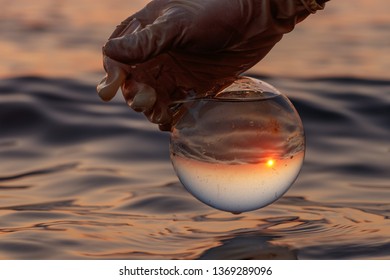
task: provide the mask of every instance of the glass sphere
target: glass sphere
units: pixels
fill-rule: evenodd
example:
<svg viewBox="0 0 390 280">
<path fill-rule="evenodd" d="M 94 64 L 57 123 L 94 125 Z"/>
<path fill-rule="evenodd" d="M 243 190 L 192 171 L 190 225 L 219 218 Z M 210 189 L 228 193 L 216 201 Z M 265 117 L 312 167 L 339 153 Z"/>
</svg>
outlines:
<svg viewBox="0 0 390 280">
<path fill-rule="evenodd" d="M 249 211 L 261 208 L 272 203 L 282 196 L 290 187 L 297 177 L 303 162 L 305 150 L 305 140 L 303 127 L 300 117 L 288 98 L 272 86 L 260 80 L 247 77 L 241 77 L 228 87 L 212 96 L 184 101 L 180 104 L 179 119 L 172 129 L 170 145 L 171 160 L 175 171 L 182 184 L 195 197 L 206 204 L 217 209 L 234 213 Z"/>
</svg>

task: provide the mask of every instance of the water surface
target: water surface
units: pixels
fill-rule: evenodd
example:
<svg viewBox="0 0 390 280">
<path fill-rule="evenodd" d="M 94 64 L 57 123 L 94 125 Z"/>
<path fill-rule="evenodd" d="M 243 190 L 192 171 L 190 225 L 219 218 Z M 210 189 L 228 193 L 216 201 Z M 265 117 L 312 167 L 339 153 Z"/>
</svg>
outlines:
<svg viewBox="0 0 390 280">
<path fill-rule="evenodd" d="M 174 173 L 169 157 L 169 135 L 160 131 L 142 116 L 128 109 L 120 96 L 109 103 L 103 103 L 96 95 L 95 86 L 102 76 L 100 54 L 102 46 L 116 24 L 145 4 L 146 0 L 80 1 L 21 0 L 16 1 L 0 0 L 1 65 L 0 76 L 0 259 L 390 259 L 390 78 L 388 1 L 378 0 L 346 0 L 330 1 L 326 10 L 314 15 L 281 41 L 264 61 L 255 66 L 252 72 L 278 88 L 291 99 L 301 116 L 306 131 L 307 149 L 303 169 L 293 187 L 276 203 L 259 210 L 238 215 L 218 211 L 196 200 L 182 187 Z"/>
<path fill-rule="evenodd" d="M 263 209 L 238 215 L 218 211 L 199 202 L 186 192 L 174 174 L 168 154 L 168 134 L 159 131 L 141 116 L 129 110 L 119 98 L 110 103 L 102 103 L 96 96 L 94 86 L 77 80 L 34 77 L 2 79 L 0 83 L 0 158 L 0 258 L 5 259 L 218 259 L 230 258 L 245 259 L 270 258 L 329 259 L 390 258 L 390 226 L 389 143 L 390 81 L 338 78 L 316 79 L 265 79 L 284 92 L 288 92 L 301 115 L 306 130 L 307 151 L 303 169 L 295 184 L 282 199 Z"/>
</svg>

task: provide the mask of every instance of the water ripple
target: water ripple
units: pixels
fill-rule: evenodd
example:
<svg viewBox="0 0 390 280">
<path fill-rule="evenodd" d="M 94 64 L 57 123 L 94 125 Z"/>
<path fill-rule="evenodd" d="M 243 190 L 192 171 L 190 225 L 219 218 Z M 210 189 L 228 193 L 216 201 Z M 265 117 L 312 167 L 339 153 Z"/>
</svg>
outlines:
<svg viewBox="0 0 390 280">
<path fill-rule="evenodd" d="M 15 180 L 22 179 L 26 177 L 44 175 L 52 173 L 59 172 L 75 168 L 77 165 L 77 163 L 68 163 L 70 164 L 65 164 L 57 166 L 44 169 L 34 170 L 4 177 L 0 177 L 0 182 L 5 181 Z"/>
<path fill-rule="evenodd" d="M 282 259 L 325 259 L 390 258 L 390 224 L 389 151 L 389 101 L 390 81 L 334 77 L 315 79 L 279 79 L 264 77 L 292 99 L 302 117 L 307 137 L 307 156 L 300 176 L 289 192 L 279 201 L 258 211 L 234 215 L 213 209 L 197 201 L 181 186 L 173 172 L 168 151 L 169 135 L 159 131 L 142 116 L 129 110 L 120 98 L 104 104 L 97 99 L 94 86 L 73 80 L 36 77 L 21 77 L 0 80 L 0 214 L 0 259 Z"/>
</svg>

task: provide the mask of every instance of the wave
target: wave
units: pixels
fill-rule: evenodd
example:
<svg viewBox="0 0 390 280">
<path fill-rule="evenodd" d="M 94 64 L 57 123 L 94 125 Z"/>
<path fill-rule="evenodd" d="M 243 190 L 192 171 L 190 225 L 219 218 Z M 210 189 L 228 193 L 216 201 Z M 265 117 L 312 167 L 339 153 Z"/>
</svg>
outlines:
<svg viewBox="0 0 390 280">
<path fill-rule="evenodd" d="M 252 75 L 272 84 L 291 99 L 302 119 L 307 140 L 306 158 L 300 176 L 288 193 L 277 202 L 260 210 L 233 216 L 210 208 L 191 197 L 178 182 L 170 162 L 169 151 L 169 133 L 159 131 L 156 125 L 151 124 L 141 115 L 130 110 L 120 96 L 108 103 L 102 102 L 97 96 L 94 85 L 74 79 L 25 76 L 0 80 L 0 232 L 2 236 L 0 258 L 33 259 L 86 259 L 97 258 L 170 259 L 285 258 L 388 258 L 389 202 L 390 130 L 390 81 L 347 77 L 303 78 L 281 78 Z"/>
</svg>

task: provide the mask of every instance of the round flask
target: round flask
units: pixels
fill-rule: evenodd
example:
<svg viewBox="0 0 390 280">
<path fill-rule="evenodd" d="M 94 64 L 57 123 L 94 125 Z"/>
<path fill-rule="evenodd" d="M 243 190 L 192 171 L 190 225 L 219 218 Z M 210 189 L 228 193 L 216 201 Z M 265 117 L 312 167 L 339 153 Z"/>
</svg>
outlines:
<svg viewBox="0 0 390 280">
<path fill-rule="evenodd" d="M 178 120 L 173 127 L 171 132 L 170 149 L 172 164 L 177 175 L 184 187 L 195 197 L 206 204 L 217 209 L 234 213 L 249 211 L 261 208 L 272 203 L 282 196 L 290 187 L 297 177 L 303 162 L 305 151 L 305 140 L 302 122 L 296 110 L 288 98 L 272 86 L 260 80 L 247 77 L 240 77 L 233 83 L 223 90 L 210 96 L 185 100 L 180 105 Z"/>
</svg>

